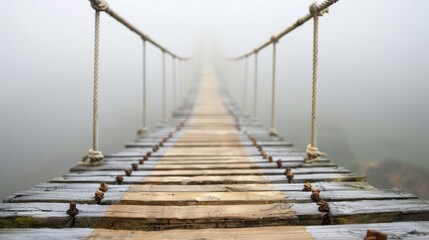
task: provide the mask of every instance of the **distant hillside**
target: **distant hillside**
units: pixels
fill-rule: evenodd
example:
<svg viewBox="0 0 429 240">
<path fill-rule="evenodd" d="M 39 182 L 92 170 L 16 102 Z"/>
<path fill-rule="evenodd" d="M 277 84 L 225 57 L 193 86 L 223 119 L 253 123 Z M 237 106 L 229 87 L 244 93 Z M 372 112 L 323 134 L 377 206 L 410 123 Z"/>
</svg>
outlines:
<svg viewBox="0 0 429 240">
<path fill-rule="evenodd" d="M 385 161 L 374 163 L 359 163 L 359 172 L 366 175 L 369 183 L 370 183 L 378 188 L 383 188 L 387 189 L 394 188 L 398 188 L 410 193 L 415 194 L 422 198 L 429 199 L 429 171 L 423 169 L 411 164 L 394 160 L 385 160 Z"/>
</svg>

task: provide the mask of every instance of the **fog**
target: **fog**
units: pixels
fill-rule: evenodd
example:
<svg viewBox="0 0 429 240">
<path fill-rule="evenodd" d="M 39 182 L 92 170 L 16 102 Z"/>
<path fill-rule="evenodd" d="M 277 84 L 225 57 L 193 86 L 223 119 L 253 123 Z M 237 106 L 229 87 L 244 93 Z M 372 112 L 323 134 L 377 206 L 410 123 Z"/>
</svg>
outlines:
<svg viewBox="0 0 429 240">
<path fill-rule="evenodd" d="M 394 159 L 412 164 L 424 169 L 429 169 L 428 90 L 429 28 L 425 22 L 425 12 L 429 5 L 427 1 L 372 0 L 350 1 L 343 0 L 331 7 L 330 13 L 319 19 L 319 60 L 318 141 L 319 149 L 328 153 L 331 159 L 340 165 L 353 166 L 357 163 Z M 87 0 L 65 0 L 11 1 L 1 1 L 0 18 L 1 41 L 0 49 L 0 197 L 61 175 L 78 162 L 91 146 L 92 86 L 94 12 Z M 313 1 L 245 0 L 160 0 L 156 1 L 108 0 L 110 7 L 151 37 L 180 55 L 204 56 L 204 63 L 220 66 L 220 73 L 234 100 L 241 104 L 242 90 L 242 69 L 240 63 L 221 60 L 220 55 L 236 56 L 255 48 L 308 12 L 308 7 Z M 102 12 L 101 16 L 100 69 L 100 148 L 105 154 L 120 150 L 126 142 L 134 139 L 141 125 L 142 47 L 142 39 Z M 303 148 L 309 143 L 312 58 L 312 23 L 308 22 L 281 40 L 277 48 L 276 122 L 279 133 L 298 147 Z M 149 44 L 147 48 L 148 110 L 149 126 L 152 130 L 161 118 L 161 52 Z M 269 127 L 272 48 L 268 47 L 259 54 L 258 117 L 264 126 Z M 253 76 L 253 56 L 249 61 L 246 108 L 252 110 Z M 201 60 L 196 60 L 184 67 L 187 86 L 196 78 Z M 172 112 L 172 59 L 167 57 L 168 113 Z"/>
</svg>

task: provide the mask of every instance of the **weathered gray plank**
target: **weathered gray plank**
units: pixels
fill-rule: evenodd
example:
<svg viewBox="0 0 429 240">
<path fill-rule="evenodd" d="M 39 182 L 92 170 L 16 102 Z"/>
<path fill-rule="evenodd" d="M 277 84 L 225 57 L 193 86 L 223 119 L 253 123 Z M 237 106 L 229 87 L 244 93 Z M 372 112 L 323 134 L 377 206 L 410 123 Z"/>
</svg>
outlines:
<svg viewBox="0 0 429 240">
<path fill-rule="evenodd" d="M 216 205 L 249 204 L 260 204 L 281 202 L 286 203 L 306 203 L 313 202 L 310 197 L 311 192 L 295 191 L 259 191 L 245 192 L 241 191 L 235 192 L 136 192 L 111 192 L 109 191 L 104 194 L 104 199 L 101 200 L 101 204 L 112 204 L 155 205 L 174 205 L 178 206 L 197 205 Z M 34 202 L 62 202 L 67 203 L 72 202 L 94 204 L 94 193 L 97 188 L 92 191 L 72 192 L 61 192 L 57 191 L 53 192 L 35 191 L 34 190 L 19 192 L 8 197 L 5 202 L 13 203 Z M 325 191 L 321 192 L 321 198 L 328 202 L 339 201 L 381 200 L 404 199 L 418 198 L 414 195 L 392 190 L 344 190 L 342 191 Z"/>
<path fill-rule="evenodd" d="M 243 205 L 219 205 L 167 206 L 109 205 L 77 205 L 81 211 L 76 218 L 75 227 L 102 227 L 120 229 L 156 229 L 179 228 L 226 227 L 284 225 L 297 225 L 320 224 L 323 213 L 319 212 L 315 203 L 298 203 L 294 204 L 284 203 L 275 203 L 273 204 Z M 354 202 L 334 202 L 330 204 L 335 223 L 372 223 L 380 221 L 388 222 L 397 221 L 429 221 L 429 201 L 413 200 L 358 201 Z M 69 204 L 55 203 L 2 203 L 0 207 L 0 226 L 27 227 L 64 227 L 68 219 L 66 212 Z"/>
<path fill-rule="evenodd" d="M 241 169 L 205 170 L 160 170 L 156 168 L 151 171 L 143 170 L 138 169 L 133 171 L 132 175 L 135 176 L 221 176 L 228 175 L 226 176 L 245 175 L 277 175 L 284 176 L 284 168 L 280 169 Z M 350 173 L 350 170 L 341 167 L 337 168 L 318 168 L 294 168 L 293 173 L 297 175 L 304 174 L 329 173 Z M 112 176 L 123 175 L 125 171 L 121 170 L 122 171 L 84 171 L 65 174 L 62 176 L 67 177 L 95 176 Z"/>
</svg>

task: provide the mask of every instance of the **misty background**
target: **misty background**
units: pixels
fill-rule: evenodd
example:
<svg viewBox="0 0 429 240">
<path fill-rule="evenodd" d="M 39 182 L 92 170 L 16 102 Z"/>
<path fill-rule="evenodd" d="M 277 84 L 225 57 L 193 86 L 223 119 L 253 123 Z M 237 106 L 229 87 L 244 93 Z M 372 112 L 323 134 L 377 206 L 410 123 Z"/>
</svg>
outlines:
<svg viewBox="0 0 429 240">
<path fill-rule="evenodd" d="M 318 146 L 335 162 L 369 175 L 370 182 L 381 187 L 392 187 L 381 183 L 387 179 L 371 179 L 370 173 L 390 168 L 389 172 L 377 172 L 377 176 L 390 173 L 399 178 L 404 178 L 426 190 L 429 169 L 428 84 L 429 30 L 424 17 L 429 6 L 428 1 L 370 0 L 352 1 L 342 0 L 330 8 L 330 13 L 319 19 Z M 21 190 L 65 173 L 81 159 L 91 147 L 94 11 L 87 0 L 56 0 L 20 1 L 1 0 L 0 17 L 0 197 Z M 251 50 L 288 26 L 308 12 L 308 6 L 314 1 L 251 0 L 146 0 L 108 0 L 110 7 L 151 37 L 179 55 L 205 56 L 205 64 L 213 64 L 221 67 L 220 73 L 234 100 L 241 104 L 242 90 L 242 68 L 240 62 L 229 62 L 221 58 L 221 54 L 233 57 Z M 134 139 L 141 125 L 142 59 L 142 40 L 106 14 L 101 12 L 100 53 L 100 115 L 100 149 L 106 154 L 121 150 L 126 142 Z M 310 139 L 312 48 L 312 22 L 310 21 L 279 41 L 277 48 L 276 119 L 278 132 L 286 139 L 304 150 Z M 147 44 L 148 122 L 152 130 L 161 117 L 161 51 Z M 272 49 L 269 47 L 259 53 L 258 96 L 258 117 L 264 126 L 269 127 Z M 184 66 L 184 75 L 188 86 L 196 77 L 202 63 L 199 58 Z M 167 113 L 172 112 L 172 60 L 167 56 Z M 249 60 L 246 107 L 251 112 L 253 87 L 253 56 Z M 389 179 L 397 187 L 407 188 L 395 179 Z M 408 189 L 422 196 L 429 196 L 414 189 Z"/>
</svg>

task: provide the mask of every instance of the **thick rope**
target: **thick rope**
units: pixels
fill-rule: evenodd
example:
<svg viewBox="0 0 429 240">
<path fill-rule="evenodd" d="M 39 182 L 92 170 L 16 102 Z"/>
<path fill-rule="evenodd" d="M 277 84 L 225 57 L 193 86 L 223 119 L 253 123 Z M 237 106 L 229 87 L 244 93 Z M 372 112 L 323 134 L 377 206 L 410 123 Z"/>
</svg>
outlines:
<svg viewBox="0 0 429 240">
<path fill-rule="evenodd" d="M 164 124 L 166 123 L 166 55 L 165 51 L 163 51 L 162 58 L 162 118 L 161 123 Z"/>
<path fill-rule="evenodd" d="M 257 84 L 258 80 L 258 53 L 259 52 L 255 51 L 254 60 L 254 86 L 253 103 L 253 116 L 252 121 L 255 122 L 257 121 L 257 88 L 258 88 Z"/>
<path fill-rule="evenodd" d="M 146 89 L 147 81 L 146 60 L 146 40 L 143 39 L 143 47 L 142 45 L 143 57 L 142 61 L 143 67 L 143 100 L 143 128 L 146 129 L 147 129 L 147 93 Z"/>
<path fill-rule="evenodd" d="M 320 13 L 316 4 L 317 3 L 313 3 L 310 7 L 310 12 L 313 17 L 314 22 L 313 33 L 313 69 L 312 92 L 312 104 L 311 127 L 311 143 L 307 147 L 307 162 L 317 162 L 320 160 L 320 156 L 325 156 L 327 155 L 319 151 L 318 151 L 316 138 L 317 136 L 317 114 L 316 116 L 317 110 L 317 91 L 318 69 L 318 18 Z"/>
<path fill-rule="evenodd" d="M 275 128 L 275 92 L 276 72 L 276 47 L 277 41 L 273 38 L 273 50 L 272 69 L 272 79 L 271 104 L 271 123 L 269 131 L 269 135 L 272 136 L 278 136 L 278 134 Z"/>
<path fill-rule="evenodd" d="M 146 97 L 147 99 L 146 90 L 146 41 L 143 37 L 142 40 L 142 88 L 142 127 L 139 129 L 137 134 L 142 137 L 143 136 L 148 132 L 147 123 L 147 110 Z"/>
<path fill-rule="evenodd" d="M 176 113 L 177 105 L 177 94 L 176 96 L 177 91 L 176 80 L 177 82 L 176 75 L 176 58 L 174 57 L 172 58 L 172 62 L 173 74 L 172 72 L 173 78 L 173 114 Z"/>
<path fill-rule="evenodd" d="M 98 151 L 98 83 L 99 61 L 99 39 L 100 17 L 100 11 L 96 10 L 95 13 L 95 23 L 94 46 L 94 69 L 93 75 L 94 73 L 93 80 L 93 130 L 92 149 L 90 149 L 87 155 L 82 158 L 81 162 L 82 164 L 91 165 L 97 165 L 103 158 L 101 151 Z"/>
<path fill-rule="evenodd" d="M 247 85 L 247 81 L 248 63 L 248 57 L 246 57 L 242 60 L 244 61 L 243 63 L 244 67 L 243 72 L 243 86 L 242 103 L 242 113 L 244 114 L 246 111 L 246 105 Z"/>
</svg>

